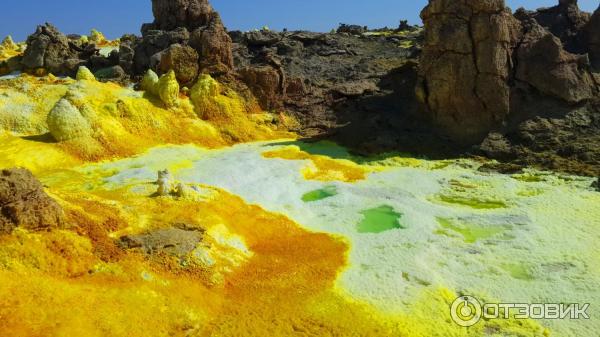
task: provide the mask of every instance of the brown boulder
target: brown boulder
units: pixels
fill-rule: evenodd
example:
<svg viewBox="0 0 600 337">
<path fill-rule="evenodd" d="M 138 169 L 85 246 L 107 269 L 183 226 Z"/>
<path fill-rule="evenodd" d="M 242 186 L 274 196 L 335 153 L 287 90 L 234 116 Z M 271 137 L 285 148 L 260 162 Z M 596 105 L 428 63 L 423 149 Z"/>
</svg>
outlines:
<svg viewBox="0 0 600 337">
<path fill-rule="evenodd" d="M 531 85 L 544 95 L 557 97 L 569 103 L 576 103 L 593 98 L 597 93 L 596 85 L 589 69 L 590 64 L 587 55 L 575 55 L 564 50 L 561 40 L 536 23 L 531 23 L 529 30 L 524 36 L 516 55 L 517 65 L 516 78 Z"/>
<path fill-rule="evenodd" d="M 62 219 L 63 215 L 61 207 L 51 198 L 44 191 L 42 185 L 28 170 L 22 169 L 5 169 L 0 172 L 0 233 L 6 234 L 12 232 L 13 228 L 20 227 L 35 231 L 45 230 L 62 226 Z"/>
<path fill-rule="evenodd" d="M 270 65 L 247 67 L 240 70 L 240 74 L 243 80 L 258 100 L 262 108 L 268 110 L 276 109 L 281 107 L 284 90 L 285 81 L 280 72 Z"/>
<path fill-rule="evenodd" d="M 193 84 L 198 75 L 199 68 L 198 61 L 199 57 L 197 52 L 193 48 L 179 44 L 174 44 L 164 51 L 162 53 L 160 62 L 158 68 L 159 72 L 162 74 L 166 73 L 172 70 L 174 71 L 177 79 L 180 84 L 186 86 Z"/>
<path fill-rule="evenodd" d="M 466 143 L 480 140 L 509 114 L 510 90 L 507 80 L 512 71 L 511 54 L 520 34 L 520 24 L 506 7 L 503 0 L 476 1 L 456 0 L 430 0 L 429 4 L 423 11 L 421 15 L 425 25 L 425 38 L 419 73 L 420 80 L 417 89 L 417 95 L 434 125 L 455 140 Z"/>
</svg>

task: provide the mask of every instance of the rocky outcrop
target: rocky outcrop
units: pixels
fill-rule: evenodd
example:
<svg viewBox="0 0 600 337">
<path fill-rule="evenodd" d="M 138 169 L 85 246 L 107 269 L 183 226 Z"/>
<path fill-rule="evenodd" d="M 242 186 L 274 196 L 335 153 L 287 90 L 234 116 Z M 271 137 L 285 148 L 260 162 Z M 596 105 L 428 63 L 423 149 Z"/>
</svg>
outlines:
<svg viewBox="0 0 600 337">
<path fill-rule="evenodd" d="M 169 31 L 177 28 L 184 27 L 191 31 L 200 27 L 207 26 L 213 18 L 214 11 L 207 0 L 152 0 L 152 9 L 155 20 L 152 25 L 154 29 Z"/>
<path fill-rule="evenodd" d="M 536 11 L 528 11 L 522 8 L 518 9 L 515 14 L 518 19 L 522 21 L 529 19 L 535 20 L 538 24 L 546 29 L 552 34 L 561 40 L 563 46 L 568 52 L 581 54 L 586 52 L 585 28 L 590 19 L 590 14 L 582 11 L 579 9 L 577 0 L 559 0 L 558 5 L 548 8 L 543 8 Z"/>
<path fill-rule="evenodd" d="M 152 0 L 155 21 L 150 24 L 145 24 L 142 28 L 143 37 L 137 46 L 135 52 L 135 68 L 139 74 L 150 68 L 155 70 L 162 57 L 162 53 L 173 44 L 179 44 L 192 47 L 198 53 L 200 70 L 215 75 L 227 74 L 233 67 L 232 50 L 231 52 L 232 42 L 223 24 L 219 15 L 210 5 L 207 0 Z"/>
<path fill-rule="evenodd" d="M 161 58 L 158 68 L 161 74 L 163 74 L 173 70 L 179 83 L 185 86 L 193 84 L 198 75 L 199 68 L 198 59 L 199 57 L 197 52 L 193 48 L 179 44 L 173 44 L 162 53 Z"/>
<path fill-rule="evenodd" d="M 597 71 L 600 71 L 600 6 L 595 12 L 586 28 L 586 32 L 588 40 L 590 59 L 593 66 Z"/>
<path fill-rule="evenodd" d="M 258 100 L 260 105 L 267 110 L 274 110 L 282 107 L 283 100 L 285 77 L 273 67 L 269 65 L 258 65 L 260 66 L 247 67 L 240 70 L 240 74 L 243 80 L 248 86 Z"/>
<path fill-rule="evenodd" d="M 587 53 L 592 45 L 585 42 L 588 35 L 585 29 L 591 30 L 590 15 L 579 10 L 576 0 L 561 0 L 557 6 L 532 12 L 521 9 L 513 16 L 502 0 L 480 1 L 431 0 L 422 13 L 426 31 L 423 52 L 420 62 L 420 77 L 417 94 L 427 115 L 439 131 L 455 141 L 465 143 L 478 143 L 491 131 L 507 132 L 529 117 L 546 113 L 539 110 L 545 100 L 559 109 L 568 110 L 571 105 L 584 103 L 599 95 L 598 75 L 593 73 Z"/>
<path fill-rule="evenodd" d="M 590 99 L 597 95 L 598 91 L 592 74 L 589 70 L 590 66 L 588 55 L 579 55 L 570 53 L 564 49 L 560 39 L 535 22 L 524 22 L 525 33 L 516 52 L 513 57 L 517 65 L 515 79 L 528 84 L 544 95 L 558 98 L 568 104 L 577 103 Z"/>
<path fill-rule="evenodd" d="M 27 70 L 31 70 L 44 69 L 49 72 L 55 74 L 74 74 L 80 65 L 82 65 L 86 62 L 79 58 L 79 51 L 70 43 L 68 38 L 57 30 L 53 25 L 47 23 L 38 27 L 35 33 L 29 36 L 27 40 L 27 47 L 23 56 L 22 63 L 23 67 Z"/>
<path fill-rule="evenodd" d="M 143 31 L 143 37 L 137 41 L 133 41 L 133 47 L 131 42 L 125 44 L 121 44 L 121 48 L 133 48 L 134 50 L 133 67 L 136 74 L 141 74 L 145 72 L 149 69 L 157 70 L 158 65 L 162 57 L 161 53 L 174 44 L 187 45 L 190 37 L 189 31 L 185 28 L 181 27 L 170 31 L 154 30 L 147 30 Z"/>
<path fill-rule="evenodd" d="M 510 89 L 508 81 L 513 69 L 511 55 L 520 35 L 520 24 L 506 7 L 503 0 L 479 1 L 431 0 L 421 15 L 425 25 L 425 39 L 420 64 L 420 82 L 417 88 L 417 95 L 434 124 L 445 134 L 460 142 L 470 142 L 480 140 L 493 128 L 501 123 L 510 113 Z"/>
<path fill-rule="evenodd" d="M 0 234 L 6 234 L 12 232 L 15 228 L 20 227 L 28 230 L 37 231 L 63 227 L 63 213 L 60 206 L 44 192 L 42 185 L 30 172 L 24 169 L 5 169 L 0 171 Z"/>
<path fill-rule="evenodd" d="M 382 121 L 403 115 L 404 108 L 410 110 L 412 106 L 403 100 L 398 100 L 395 90 L 386 79 L 409 60 L 415 60 L 418 55 L 421 31 L 413 28 L 399 33 L 392 31 L 359 35 L 344 33 L 315 33 L 303 31 L 277 32 L 265 29 L 251 32 L 231 32 L 235 65 L 235 70 L 240 74 L 239 78 L 246 84 L 257 98 L 262 108 L 266 110 L 285 111 L 295 116 L 300 123 L 296 131 L 305 136 L 324 136 L 352 132 L 353 136 L 347 138 L 368 144 L 365 138 L 376 138 L 380 136 L 367 124 L 378 124 L 381 129 L 392 129 L 396 126 Z M 350 123 L 363 126 L 364 130 L 351 130 L 341 127 Z"/>
<path fill-rule="evenodd" d="M 192 32 L 190 40 L 190 45 L 199 52 L 201 68 L 212 75 L 219 75 L 227 73 L 233 69 L 232 41 L 223 25 L 220 17 L 217 12 L 212 12 L 212 19 L 207 26 L 198 28 Z"/>
</svg>

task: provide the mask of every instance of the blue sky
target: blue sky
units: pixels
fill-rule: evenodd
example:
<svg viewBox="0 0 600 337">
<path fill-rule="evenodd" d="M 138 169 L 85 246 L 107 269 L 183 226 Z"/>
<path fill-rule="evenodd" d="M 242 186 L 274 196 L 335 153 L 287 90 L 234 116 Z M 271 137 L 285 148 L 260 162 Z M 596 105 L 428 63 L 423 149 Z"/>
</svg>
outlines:
<svg viewBox="0 0 600 337">
<path fill-rule="evenodd" d="M 212 4 L 221 14 L 228 29 L 248 30 L 265 26 L 278 30 L 285 28 L 292 29 L 305 29 L 317 31 L 328 31 L 336 27 L 339 22 L 354 23 L 371 27 L 396 26 L 400 19 L 407 19 L 413 23 L 419 23 L 419 13 L 428 0 L 286 0 L 212 0 Z M 17 40 L 23 40 L 34 31 L 38 24 L 48 21 L 58 26 L 60 30 L 66 33 L 87 34 L 91 28 L 97 28 L 111 38 L 119 37 L 124 33 L 139 33 L 140 23 L 152 21 L 151 0 L 114 0 L 92 1 L 70 0 L 6 0 L 2 5 L 2 18 L 0 22 L 0 38 L 10 34 Z M 514 9 L 520 7 L 533 8 L 555 5 L 559 0 L 507 0 L 507 5 Z M 598 0 L 579 0 L 580 7 L 593 12 L 598 6 Z"/>
</svg>

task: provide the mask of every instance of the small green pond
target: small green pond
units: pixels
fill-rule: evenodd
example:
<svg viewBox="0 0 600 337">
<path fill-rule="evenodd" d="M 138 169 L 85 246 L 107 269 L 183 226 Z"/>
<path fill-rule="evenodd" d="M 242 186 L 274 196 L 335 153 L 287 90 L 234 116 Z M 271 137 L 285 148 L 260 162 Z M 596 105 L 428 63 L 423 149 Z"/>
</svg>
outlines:
<svg viewBox="0 0 600 337">
<path fill-rule="evenodd" d="M 318 189 L 307 193 L 302 196 L 302 201 L 307 202 L 312 202 L 322 200 L 337 195 L 337 191 L 336 187 L 332 186 L 329 186 L 322 189 Z"/>
<path fill-rule="evenodd" d="M 400 222 L 402 215 L 403 214 L 395 212 L 392 207 L 384 205 L 379 207 L 366 210 L 361 212 L 364 218 L 358 225 L 358 233 L 381 233 L 389 230 L 405 228 Z"/>
</svg>

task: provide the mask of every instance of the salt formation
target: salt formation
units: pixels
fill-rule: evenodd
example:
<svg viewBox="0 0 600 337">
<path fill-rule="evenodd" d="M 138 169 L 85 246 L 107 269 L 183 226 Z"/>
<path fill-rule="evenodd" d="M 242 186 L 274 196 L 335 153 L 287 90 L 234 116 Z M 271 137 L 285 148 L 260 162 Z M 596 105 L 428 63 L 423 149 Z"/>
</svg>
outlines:
<svg viewBox="0 0 600 337">
<path fill-rule="evenodd" d="M 192 88 L 190 94 L 190 98 L 195 107 L 198 114 L 201 118 L 206 119 L 210 118 L 210 116 L 215 115 L 215 112 L 218 108 L 215 101 L 216 97 L 220 94 L 220 88 L 219 83 L 207 74 L 203 74 Z"/>
<path fill-rule="evenodd" d="M 67 141 L 79 138 L 91 136 L 92 132 L 91 126 L 89 122 L 76 107 L 71 104 L 67 99 L 64 98 L 58 101 L 47 117 L 47 122 L 49 130 L 53 137 L 58 141 Z"/>
<path fill-rule="evenodd" d="M 158 76 L 153 70 L 149 69 L 144 75 L 140 84 L 141 89 L 153 95 L 158 96 L 158 86 L 159 78 Z"/>
<path fill-rule="evenodd" d="M 166 74 L 161 77 L 158 82 L 158 94 L 160 98 L 167 107 L 173 107 L 178 104 L 179 90 L 180 88 L 176 78 L 175 72 L 171 70 Z"/>
<path fill-rule="evenodd" d="M 172 189 L 173 178 L 169 170 L 158 171 L 158 178 L 157 182 L 158 186 L 157 195 L 160 196 L 167 196 L 171 194 L 172 190 Z"/>
<path fill-rule="evenodd" d="M 85 66 L 80 66 L 77 72 L 76 77 L 77 80 L 85 80 L 94 81 L 97 79 L 96 78 L 92 72 Z"/>
</svg>

